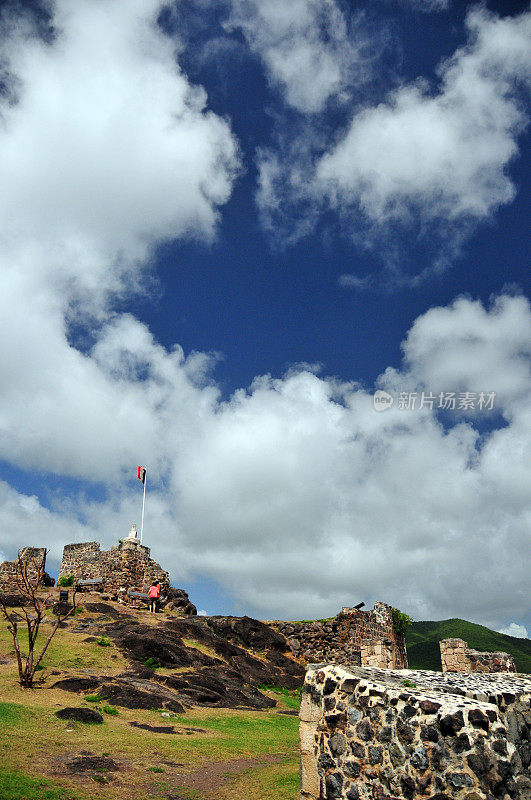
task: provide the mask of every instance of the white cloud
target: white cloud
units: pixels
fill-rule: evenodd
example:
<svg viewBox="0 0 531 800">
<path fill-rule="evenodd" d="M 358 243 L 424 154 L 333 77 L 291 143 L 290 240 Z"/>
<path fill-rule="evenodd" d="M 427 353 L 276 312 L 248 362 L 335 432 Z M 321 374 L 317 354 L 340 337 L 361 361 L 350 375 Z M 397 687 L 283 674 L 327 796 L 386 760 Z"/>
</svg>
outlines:
<svg viewBox="0 0 531 800">
<path fill-rule="evenodd" d="M 511 622 L 507 627 L 499 629 L 500 633 L 517 638 L 528 638 L 528 632 L 524 625 L 521 625 L 514 622 Z"/>
<path fill-rule="evenodd" d="M 152 245 L 162 239 L 190 235 L 210 240 L 215 232 L 218 206 L 228 199 L 238 163 L 237 145 L 226 121 L 207 111 L 205 91 L 191 86 L 177 65 L 174 45 L 155 25 L 161 2 L 79 0 L 75 5 L 61 1 L 53 5 L 56 36 L 48 45 L 15 22 L 2 46 L 18 96 L 16 104 L 3 103 L 0 137 L 0 182 L 9 189 L 0 200 L 0 314 L 2 333 L 0 368 L 4 383 L 0 404 L 1 455 L 19 465 L 89 477 L 97 462 L 101 479 L 117 478 L 120 465 L 140 452 L 154 465 L 159 464 L 160 420 L 182 393 L 192 392 L 200 365 L 197 357 L 185 361 L 179 348 L 170 354 L 155 345 L 144 326 L 129 316 L 113 317 L 109 310 L 114 300 L 139 286 Z M 85 354 L 68 343 L 71 327 L 89 322 L 89 337 Z"/>
<path fill-rule="evenodd" d="M 213 234 L 217 207 L 228 195 L 238 159 L 228 124 L 203 110 L 204 102 L 177 69 L 165 38 L 151 25 L 159 5 L 124 1 L 102 4 L 86 1 L 56 5 L 57 38 L 48 46 L 30 38 L 8 42 L 7 51 L 21 80 L 19 104 L 5 108 L 0 140 L 0 179 L 9 182 L 14 204 L 0 201 L 0 318 L 3 332 L 0 338 L 0 456 L 19 467 L 107 483 L 108 499 L 99 502 L 71 494 L 55 498 L 52 508 L 0 484 L 0 550 L 11 558 L 22 544 L 47 544 L 56 562 L 65 541 L 95 539 L 108 546 L 138 518 L 139 494 L 130 492 L 123 475 L 142 462 L 151 469 L 145 530 L 155 558 L 171 569 L 175 582 L 199 573 L 215 578 L 251 612 L 268 616 L 325 616 L 351 600 L 382 598 L 420 617 L 461 615 L 480 620 L 521 619 L 527 592 L 526 551 L 531 514 L 528 497 L 530 457 L 529 354 L 524 340 L 530 325 L 530 307 L 520 298 L 501 298 L 488 311 L 466 298 L 418 318 L 404 344 L 405 365 L 382 375 L 380 384 L 393 388 L 467 381 L 466 388 L 499 392 L 507 426 L 481 437 L 470 419 L 445 430 L 430 412 L 408 414 L 397 409 L 375 414 L 370 394 L 358 385 L 318 376 L 304 365 L 278 380 L 264 375 L 225 402 L 207 375 L 215 355 L 193 354 L 185 359 L 180 348 L 165 349 L 133 315 L 112 313 L 112 301 L 138 280 L 152 241 L 191 233 L 208 239 Z M 72 323 L 87 325 L 84 352 L 72 345 Z"/>
<path fill-rule="evenodd" d="M 153 434 L 164 482 L 154 469 L 148 498 L 147 535 L 155 558 L 171 569 L 175 583 L 202 573 L 216 580 L 250 612 L 264 617 L 324 616 L 350 601 L 386 599 L 420 618 L 459 616 L 500 626 L 506 619 L 525 615 L 528 577 L 525 557 L 531 513 L 529 498 L 531 427 L 529 354 L 519 346 L 531 321 L 530 307 L 520 298 L 499 298 L 488 311 L 472 300 L 460 299 L 448 308 L 432 309 L 416 321 L 404 343 L 405 365 L 382 374 L 379 384 L 394 392 L 449 381 L 452 388 L 464 379 L 459 364 L 474 366 L 464 388 L 479 392 L 488 377 L 490 390 L 497 391 L 507 425 L 480 436 L 471 417 L 444 430 L 433 413 L 392 410 L 379 414 L 373 411 L 371 394 L 358 385 L 321 377 L 302 367 L 277 380 L 265 375 L 223 403 L 213 387 L 188 383 L 181 358 L 176 362 L 129 318 L 119 318 L 91 357 L 99 369 L 114 364 L 115 394 L 126 397 L 138 383 L 134 378 L 138 364 L 150 365 L 143 400 L 152 398 L 151 412 L 160 435 Z M 72 526 L 72 538 L 97 539 L 110 546 L 138 515 L 139 496 L 115 485 L 108 501 L 58 505 L 51 520 L 33 529 L 51 540 L 64 540 L 72 520 L 84 520 Z M 131 430 L 131 454 L 111 443 L 105 457 L 130 469 L 133 449 L 141 447 L 142 430 Z M 13 522 L 10 503 L 0 514 L 1 530 L 16 530 L 19 546 L 32 531 Z M 99 457 L 80 436 L 77 455 L 96 475 Z M 170 379 L 172 402 L 157 399 Z M 504 364 L 512 380 L 506 383 L 498 365 Z M 124 340 L 133 348 L 120 356 Z M 54 448 L 59 451 L 66 446 L 60 437 Z M 68 417 L 68 405 L 59 406 Z"/>
<path fill-rule="evenodd" d="M 384 256 L 388 286 L 417 283 L 436 272 L 440 272 L 462 255 L 463 244 L 478 224 L 491 220 L 498 209 L 512 201 L 517 191 L 509 171 L 512 162 L 518 155 L 518 139 L 529 122 L 525 99 L 531 72 L 531 11 L 516 17 L 500 18 L 478 7 L 467 15 L 468 42 L 439 66 L 439 85 L 435 88 L 422 79 L 398 87 L 376 106 L 367 98 L 353 105 L 347 126 L 331 133 L 325 126 L 301 124 L 279 134 L 277 146 L 257 150 L 258 183 L 256 198 L 264 226 L 291 242 L 315 230 L 321 216 L 333 208 L 344 222 L 344 228 L 361 246 L 367 246 Z M 430 251 L 432 261 L 416 275 L 403 275 L 400 266 L 412 232 L 416 243 L 420 238 Z"/>
<path fill-rule="evenodd" d="M 50 45 L 15 28 L 1 47 L 19 97 L 14 105 L 3 105 L 0 139 L 0 181 L 11 188 L 0 202 L 4 246 L 16 247 L 28 241 L 38 241 L 40 253 L 30 252 L 24 267 L 47 281 L 52 271 L 58 284 L 71 282 L 91 292 L 102 288 L 116 291 L 125 274 L 134 276 L 154 240 L 185 235 L 212 237 L 217 217 L 217 207 L 228 199 L 238 162 L 236 144 L 227 122 L 206 110 L 206 95 L 201 87 L 192 87 L 177 65 L 175 44 L 158 29 L 155 21 L 162 4 L 159 0 L 98 3 L 93 0 L 82 0 L 73 5 L 63 0 L 54 4 L 56 38 Z"/>
<path fill-rule="evenodd" d="M 486 310 L 481 303 L 459 298 L 449 306 L 431 309 L 415 321 L 403 344 L 403 351 L 408 372 L 416 384 L 423 383 L 435 392 L 455 390 L 497 392 L 496 407 L 503 410 L 508 419 L 525 405 L 530 386 L 531 340 L 531 320 L 528 301 L 524 297 L 504 295 L 494 300 L 491 310 Z"/>
<path fill-rule="evenodd" d="M 316 190 L 328 197 L 333 206 L 342 209 L 356 209 L 371 222 L 382 224 L 395 220 L 408 222 L 409 214 L 417 214 L 425 220 L 463 221 L 488 219 L 497 208 L 513 200 L 515 188 L 507 172 L 508 163 L 518 154 L 517 139 L 528 121 L 514 91 L 518 83 L 528 81 L 531 64 L 531 12 L 515 18 L 499 19 L 483 9 L 475 9 L 466 17 L 470 44 L 458 50 L 440 69 L 441 88 L 435 93 L 423 82 L 401 87 L 387 102 L 356 114 L 348 130 L 336 146 L 322 158 L 317 170 Z"/>
<path fill-rule="evenodd" d="M 364 82 L 372 71 L 371 60 L 378 37 L 375 33 L 370 37 L 362 30 L 361 17 L 347 18 L 334 0 L 292 0 L 288 4 L 282 0 L 231 0 L 232 11 L 227 26 L 228 30 L 241 29 L 251 50 L 263 60 L 270 81 L 283 92 L 286 102 L 300 112 L 312 114 L 322 111 L 330 98 L 345 100 L 356 86 Z"/>
</svg>

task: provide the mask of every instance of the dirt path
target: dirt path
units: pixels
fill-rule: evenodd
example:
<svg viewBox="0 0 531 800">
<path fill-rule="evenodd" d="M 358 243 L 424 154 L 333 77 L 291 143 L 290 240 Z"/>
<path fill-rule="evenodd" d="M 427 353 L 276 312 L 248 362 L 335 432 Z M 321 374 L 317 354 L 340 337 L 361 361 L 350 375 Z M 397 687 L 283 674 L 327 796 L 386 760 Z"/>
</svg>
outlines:
<svg viewBox="0 0 531 800">
<path fill-rule="evenodd" d="M 180 788 L 193 790 L 199 794 L 202 800 L 209 800 L 214 794 L 218 797 L 217 790 L 225 786 L 228 778 L 235 777 L 255 767 L 260 767 L 282 762 L 287 754 L 277 754 L 256 758 L 241 758 L 228 761 L 219 761 L 200 768 L 191 773 L 182 776 L 179 781 Z M 187 800 L 184 796 L 179 794 L 179 789 L 167 795 L 167 800 Z"/>
</svg>

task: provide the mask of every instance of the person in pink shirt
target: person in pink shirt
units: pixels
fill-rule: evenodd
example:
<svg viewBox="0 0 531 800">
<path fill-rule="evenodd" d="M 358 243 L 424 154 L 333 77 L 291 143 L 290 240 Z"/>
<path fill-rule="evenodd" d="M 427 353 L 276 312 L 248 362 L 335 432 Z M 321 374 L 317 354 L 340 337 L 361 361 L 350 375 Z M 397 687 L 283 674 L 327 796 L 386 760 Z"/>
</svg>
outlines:
<svg viewBox="0 0 531 800">
<path fill-rule="evenodd" d="M 158 600 L 160 595 L 160 585 L 158 581 L 154 581 L 152 585 L 150 586 L 148 594 L 149 594 L 149 609 L 150 613 L 156 613 L 157 611 Z"/>
</svg>

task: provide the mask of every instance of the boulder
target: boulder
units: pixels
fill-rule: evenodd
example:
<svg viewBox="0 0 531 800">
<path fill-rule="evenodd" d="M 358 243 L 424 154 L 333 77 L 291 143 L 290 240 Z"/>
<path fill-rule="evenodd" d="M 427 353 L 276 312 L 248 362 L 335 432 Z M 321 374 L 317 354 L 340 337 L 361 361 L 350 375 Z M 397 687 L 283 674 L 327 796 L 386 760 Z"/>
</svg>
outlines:
<svg viewBox="0 0 531 800">
<path fill-rule="evenodd" d="M 58 688 L 72 692 L 90 692 L 96 689 L 100 683 L 100 680 L 96 677 L 70 677 L 55 682 L 52 688 Z"/>
<path fill-rule="evenodd" d="M 139 678 L 114 678 L 101 683 L 99 691 L 107 700 L 115 705 L 133 709 L 152 709 L 165 708 L 178 713 L 183 713 L 185 709 L 175 693 L 167 688 L 156 684 L 150 681 Z"/>
<path fill-rule="evenodd" d="M 99 724 L 103 723 L 103 717 L 99 712 L 94 709 L 83 707 L 67 707 L 56 712 L 54 715 L 61 719 L 65 719 L 80 722 L 87 724 Z"/>
</svg>

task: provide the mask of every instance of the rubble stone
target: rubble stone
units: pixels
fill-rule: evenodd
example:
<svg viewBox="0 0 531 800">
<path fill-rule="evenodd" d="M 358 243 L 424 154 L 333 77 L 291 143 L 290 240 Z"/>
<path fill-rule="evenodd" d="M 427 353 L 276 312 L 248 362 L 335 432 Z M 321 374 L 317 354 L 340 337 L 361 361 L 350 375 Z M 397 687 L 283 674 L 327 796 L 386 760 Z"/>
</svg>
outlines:
<svg viewBox="0 0 531 800">
<path fill-rule="evenodd" d="M 333 620 L 298 623 L 291 623 L 276 622 L 271 624 L 288 639 L 288 644 L 292 653 L 298 657 L 302 656 L 306 662 L 316 662 L 337 663 L 388 668 L 407 668 L 407 658 L 404 638 L 394 630 L 392 615 L 392 607 L 382 602 L 376 602 L 373 610 L 365 611 L 355 608 L 345 607 Z"/>
<path fill-rule="evenodd" d="M 494 800 L 529 800 L 531 784 L 530 764 L 531 752 L 531 677 L 513 674 L 467 673 L 453 675 L 421 670 L 395 670 L 333 664 L 313 664 L 308 667 L 302 693 L 301 718 L 301 745 L 304 768 L 301 772 L 301 800 L 321 800 L 328 797 L 344 800 Z M 333 699 L 336 707 L 345 706 L 347 712 L 331 726 L 324 705 Z M 329 689 L 325 699 L 323 688 Z"/>
<path fill-rule="evenodd" d="M 482 652 L 471 649 L 464 640 L 457 638 L 448 638 L 440 642 L 442 672 L 485 672 L 489 673 L 506 672 L 517 672 L 512 656 L 504 652 Z"/>
</svg>

